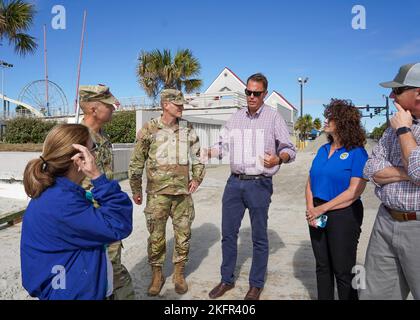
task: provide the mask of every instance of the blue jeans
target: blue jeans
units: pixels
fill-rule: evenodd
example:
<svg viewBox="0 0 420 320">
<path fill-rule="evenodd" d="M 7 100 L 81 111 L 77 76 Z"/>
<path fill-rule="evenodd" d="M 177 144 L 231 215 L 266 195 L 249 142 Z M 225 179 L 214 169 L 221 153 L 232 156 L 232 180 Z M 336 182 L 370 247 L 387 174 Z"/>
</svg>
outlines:
<svg viewBox="0 0 420 320">
<path fill-rule="evenodd" d="M 231 175 L 227 182 L 223 196 L 222 205 L 222 253 L 223 259 L 221 269 L 222 282 L 229 284 L 234 284 L 234 270 L 236 265 L 237 255 L 237 243 L 239 231 L 245 210 L 249 210 L 252 231 L 253 251 L 253 256 L 249 279 L 250 286 L 260 288 L 264 286 L 266 270 L 268 261 L 269 247 L 267 232 L 268 211 L 273 190 L 271 178 L 266 178 L 255 180 L 242 180 Z"/>
</svg>

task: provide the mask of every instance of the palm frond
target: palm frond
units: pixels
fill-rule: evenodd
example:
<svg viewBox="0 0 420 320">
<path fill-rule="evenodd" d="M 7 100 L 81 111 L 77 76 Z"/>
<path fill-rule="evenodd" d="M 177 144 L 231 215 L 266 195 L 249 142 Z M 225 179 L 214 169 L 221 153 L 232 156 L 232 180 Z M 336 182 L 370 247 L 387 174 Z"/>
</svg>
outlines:
<svg viewBox="0 0 420 320">
<path fill-rule="evenodd" d="M 190 93 L 195 92 L 193 91 L 198 91 L 201 87 L 203 83 L 204 82 L 200 79 L 190 79 L 186 80 L 183 80 L 182 82 L 183 86 L 184 84 L 185 92 Z"/>
<path fill-rule="evenodd" d="M 199 75 L 201 67 L 199 62 L 198 59 L 193 56 L 192 51 L 188 49 L 183 49 L 185 50 L 179 50 L 176 55 L 174 59 L 174 64 L 179 72 L 179 76 L 185 78 L 191 77 Z"/>
<path fill-rule="evenodd" d="M 35 42 L 35 38 L 29 35 L 21 33 L 18 33 L 13 36 L 9 38 L 10 42 L 14 44 L 14 48 L 16 53 L 22 56 L 27 54 L 30 53 L 34 53 L 37 47 L 37 43 Z"/>
<path fill-rule="evenodd" d="M 0 37 L 4 34 L 6 27 L 6 20 L 1 8 L 1 5 L 0 8 Z"/>
<path fill-rule="evenodd" d="M 7 3 L 2 0 L 0 0 L 0 41 L 5 38 L 9 40 L 9 43 L 14 45 L 15 52 L 21 55 L 25 55 L 29 53 L 34 53 L 37 47 L 35 40 L 35 38 L 25 33 L 31 27 L 35 13 L 35 8 L 33 4 L 27 3 L 22 0 L 13 0 Z"/>
<path fill-rule="evenodd" d="M 173 59 L 170 49 L 164 49 L 162 50 L 156 49 L 149 52 L 141 51 L 138 59 L 137 72 L 138 81 L 140 85 L 150 97 L 156 98 L 156 95 L 164 88 L 175 88 L 181 91 L 184 87 L 186 92 L 191 92 L 201 87 L 202 81 L 198 79 L 191 79 L 191 75 L 198 75 L 200 70 L 200 65 L 197 58 L 193 57 L 191 50 L 186 49 L 177 51 Z"/>
<path fill-rule="evenodd" d="M 27 31 L 31 27 L 35 13 L 34 4 L 26 3 L 21 0 L 14 0 L 3 6 L 3 13 L 4 19 L 6 23 L 5 31 L 10 37 L 17 33 L 21 33 Z"/>
</svg>

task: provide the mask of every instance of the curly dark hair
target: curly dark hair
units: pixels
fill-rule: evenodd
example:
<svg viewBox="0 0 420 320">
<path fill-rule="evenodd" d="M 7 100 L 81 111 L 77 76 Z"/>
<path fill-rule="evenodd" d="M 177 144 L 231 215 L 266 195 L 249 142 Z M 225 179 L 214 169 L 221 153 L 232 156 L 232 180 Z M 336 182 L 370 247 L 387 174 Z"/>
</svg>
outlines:
<svg viewBox="0 0 420 320">
<path fill-rule="evenodd" d="M 329 120 L 334 120 L 336 127 L 336 133 L 342 145 L 348 150 L 358 147 L 363 147 L 366 143 L 366 134 L 364 129 L 361 124 L 361 115 L 358 109 L 354 105 L 351 100 L 337 99 L 331 99 L 331 102 L 325 106 L 324 117 Z M 331 144 L 334 141 L 332 136 L 328 134 L 328 140 Z"/>
</svg>

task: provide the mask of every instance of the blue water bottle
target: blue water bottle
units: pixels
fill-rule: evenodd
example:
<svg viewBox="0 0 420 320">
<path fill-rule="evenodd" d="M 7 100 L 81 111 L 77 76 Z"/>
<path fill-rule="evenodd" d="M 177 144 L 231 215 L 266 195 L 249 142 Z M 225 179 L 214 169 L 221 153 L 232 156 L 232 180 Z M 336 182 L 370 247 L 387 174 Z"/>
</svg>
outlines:
<svg viewBox="0 0 420 320">
<path fill-rule="evenodd" d="M 324 228 L 326 226 L 327 220 L 328 219 L 327 215 L 323 215 L 319 216 L 316 220 L 316 225 L 320 228 Z"/>
</svg>

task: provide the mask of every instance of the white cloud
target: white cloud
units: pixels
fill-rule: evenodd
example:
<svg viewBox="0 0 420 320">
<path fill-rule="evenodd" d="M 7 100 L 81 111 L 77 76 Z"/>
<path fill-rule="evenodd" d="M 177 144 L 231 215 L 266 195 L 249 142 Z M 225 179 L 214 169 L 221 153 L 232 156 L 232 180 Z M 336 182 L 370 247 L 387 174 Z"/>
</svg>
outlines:
<svg viewBox="0 0 420 320">
<path fill-rule="evenodd" d="M 369 57 L 377 57 L 383 61 L 391 61 L 404 58 L 416 57 L 417 59 L 420 54 L 420 37 L 419 39 L 415 39 L 402 45 L 395 49 L 387 50 L 370 50 L 365 54 Z"/>
<path fill-rule="evenodd" d="M 402 58 L 420 55 L 420 39 L 416 39 L 404 45 L 400 48 L 396 49 L 391 52 L 391 56 L 394 58 Z"/>
<path fill-rule="evenodd" d="M 305 105 L 316 105 L 323 106 L 321 105 L 325 104 L 329 103 L 330 99 L 331 98 L 324 99 L 320 99 L 314 98 L 316 99 L 305 99 L 304 102 Z"/>
</svg>

